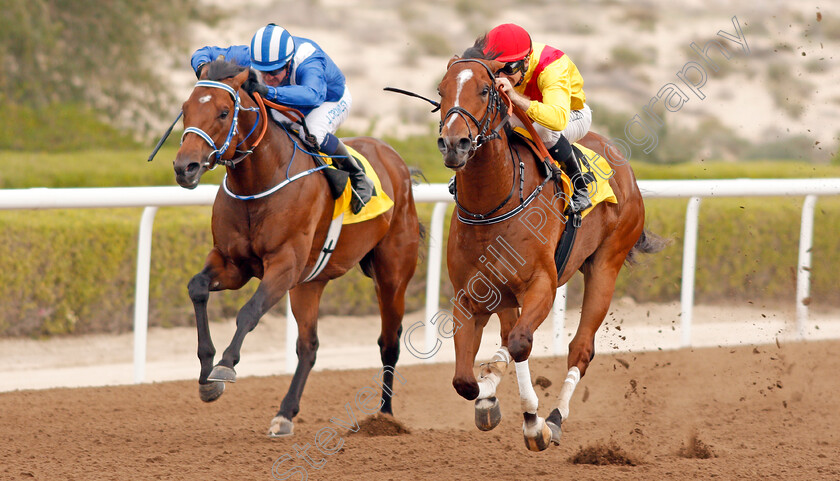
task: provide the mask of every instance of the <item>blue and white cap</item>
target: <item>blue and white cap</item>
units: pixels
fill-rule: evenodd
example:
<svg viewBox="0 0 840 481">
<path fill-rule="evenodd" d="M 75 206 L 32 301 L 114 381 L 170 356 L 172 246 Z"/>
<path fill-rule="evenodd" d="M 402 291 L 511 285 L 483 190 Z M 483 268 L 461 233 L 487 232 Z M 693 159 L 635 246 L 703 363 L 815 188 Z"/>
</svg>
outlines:
<svg viewBox="0 0 840 481">
<path fill-rule="evenodd" d="M 259 29 L 253 37 L 250 45 L 251 55 L 251 66 L 256 69 L 262 71 L 271 71 L 279 69 L 285 66 L 292 58 L 294 54 L 294 41 L 289 33 L 283 28 L 272 23 Z"/>
</svg>

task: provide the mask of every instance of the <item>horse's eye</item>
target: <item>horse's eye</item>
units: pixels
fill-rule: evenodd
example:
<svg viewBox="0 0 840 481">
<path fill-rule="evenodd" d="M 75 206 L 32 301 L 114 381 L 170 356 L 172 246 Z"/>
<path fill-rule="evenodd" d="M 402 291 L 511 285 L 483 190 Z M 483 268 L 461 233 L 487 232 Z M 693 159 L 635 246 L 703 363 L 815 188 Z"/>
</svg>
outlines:
<svg viewBox="0 0 840 481">
<path fill-rule="evenodd" d="M 219 118 L 223 120 L 226 119 L 229 114 L 229 109 L 225 109 L 220 113 Z"/>
<path fill-rule="evenodd" d="M 481 92 L 481 96 L 486 96 L 489 94 L 490 90 L 489 86 L 485 85 L 482 90 Z"/>
</svg>

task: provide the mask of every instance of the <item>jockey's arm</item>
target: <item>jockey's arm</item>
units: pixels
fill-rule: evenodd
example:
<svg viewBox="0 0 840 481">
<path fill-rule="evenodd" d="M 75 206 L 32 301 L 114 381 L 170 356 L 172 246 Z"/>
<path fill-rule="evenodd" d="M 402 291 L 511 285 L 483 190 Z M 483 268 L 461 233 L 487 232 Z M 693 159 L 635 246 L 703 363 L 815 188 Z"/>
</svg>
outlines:
<svg viewBox="0 0 840 481">
<path fill-rule="evenodd" d="M 225 60 L 233 62 L 241 66 L 246 67 L 250 66 L 250 50 L 248 46 L 244 45 L 237 45 L 226 48 L 211 46 L 203 47 L 195 51 L 191 58 L 191 66 L 193 71 L 197 71 L 198 67 L 203 64 L 210 62 L 216 59 L 219 55 L 223 56 Z"/>
<path fill-rule="evenodd" d="M 526 111 L 530 118 L 549 129 L 556 131 L 562 131 L 567 127 L 570 116 L 571 90 L 570 62 L 565 61 L 565 56 L 554 63 L 545 68 L 538 78 L 538 86 L 542 95 L 542 101 L 531 100 Z"/>
<path fill-rule="evenodd" d="M 269 93 L 267 98 L 280 104 L 303 109 L 310 109 L 320 106 L 326 100 L 327 92 L 326 67 L 323 58 L 309 57 L 295 69 L 295 85 L 287 85 L 276 87 L 268 87 Z"/>
</svg>

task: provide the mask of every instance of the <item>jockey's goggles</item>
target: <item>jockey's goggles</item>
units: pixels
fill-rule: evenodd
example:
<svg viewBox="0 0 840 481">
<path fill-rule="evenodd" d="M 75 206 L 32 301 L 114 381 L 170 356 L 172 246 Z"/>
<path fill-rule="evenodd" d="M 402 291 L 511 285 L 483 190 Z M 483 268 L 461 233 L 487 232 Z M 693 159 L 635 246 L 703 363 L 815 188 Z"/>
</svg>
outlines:
<svg viewBox="0 0 840 481">
<path fill-rule="evenodd" d="M 506 63 L 502 68 L 498 70 L 498 73 L 502 73 L 506 75 L 512 76 L 519 72 L 523 72 L 523 76 L 527 70 L 529 62 L 529 55 L 524 58 L 516 61 Z"/>
<path fill-rule="evenodd" d="M 288 64 L 287 64 L 282 67 L 281 68 L 270 71 L 264 73 L 275 77 L 279 76 L 288 68 Z"/>
</svg>

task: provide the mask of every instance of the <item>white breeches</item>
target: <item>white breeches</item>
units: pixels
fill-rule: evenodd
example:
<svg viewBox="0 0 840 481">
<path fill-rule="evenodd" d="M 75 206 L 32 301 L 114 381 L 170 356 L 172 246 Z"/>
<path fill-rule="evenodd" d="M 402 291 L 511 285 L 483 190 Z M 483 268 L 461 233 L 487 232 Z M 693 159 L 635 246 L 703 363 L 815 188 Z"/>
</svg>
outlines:
<svg viewBox="0 0 840 481">
<path fill-rule="evenodd" d="M 591 127 L 592 121 L 592 113 L 590 107 L 584 103 L 583 109 L 571 111 L 569 121 L 565 130 L 559 131 L 551 130 L 535 122 L 532 124 L 538 134 L 548 148 L 552 147 L 562 135 L 571 143 L 575 143 L 584 137 Z M 525 127 L 519 119 L 515 117 L 511 119 L 511 124 L 515 127 Z"/>
<path fill-rule="evenodd" d="M 306 125 L 310 133 L 315 136 L 319 146 L 323 143 L 325 136 L 329 133 L 335 134 L 340 125 L 348 118 L 352 102 L 352 97 L 350 93 L 349 88 L 345 87 L 344 95 L 337 102 L 325 102 L 311 111 L 305 118 Z M 271 110 L 270 112 L 274 119 L 282 123 L 291 123 L 291 121 L 277 111 Z M 302 130 L 300 134 L 302 138 L 304 134 Z"/>
</svg>

